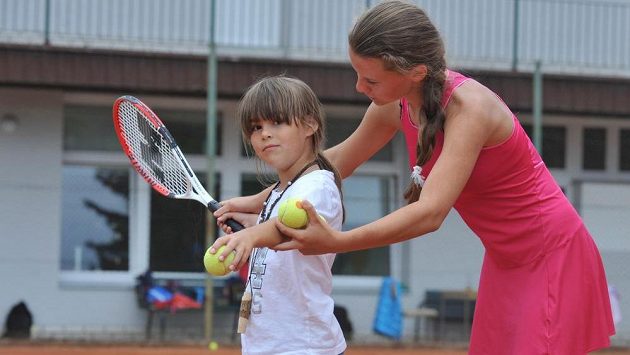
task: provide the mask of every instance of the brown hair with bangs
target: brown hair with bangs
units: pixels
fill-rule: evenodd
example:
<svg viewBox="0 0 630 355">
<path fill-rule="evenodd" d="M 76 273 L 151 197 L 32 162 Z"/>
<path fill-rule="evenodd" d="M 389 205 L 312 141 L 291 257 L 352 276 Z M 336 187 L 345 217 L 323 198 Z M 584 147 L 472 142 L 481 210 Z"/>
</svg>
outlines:
<svg viewBox="0 0 630 355">
<path fill-rule="evenodd" d="M 316 124 L 317 128 L 311 137 L 311 147 L 314 158 L 321 169 L 330 171 L 334 174 L 335 182 L 342 197 L 342 180 L 338 171 L 323 154 L 323 148 L 325 140 L 325 115 L 321 103 L 311 88 L 305 83 L 299 79 L 281 75 L 262 78 L 249 87 L 242 98 L 237 109 L 237 116 L 240 121 L 243 139 L 247 149 L 251 151 L 251 137 L 255 123 L 260 120 L 265 120 L 294 125 L 309 125 Z"/>
</svg>

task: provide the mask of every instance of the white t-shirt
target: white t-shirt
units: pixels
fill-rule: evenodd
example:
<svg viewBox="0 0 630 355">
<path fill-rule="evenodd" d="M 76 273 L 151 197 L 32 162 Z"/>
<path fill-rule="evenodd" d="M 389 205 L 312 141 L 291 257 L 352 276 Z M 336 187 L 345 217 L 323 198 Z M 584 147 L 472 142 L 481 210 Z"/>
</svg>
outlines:
<svg viewBox="0 0 630 355">
<path fill-rule="evenodd" d="M 253 250 L 250 261 L 254 266 L 250 268 L 251 276 L 247 291 L 253 291 L 252 310 L 245 333 L 241 335 L 242 354 L 339 354 L 345 351 L 346 345 L 341 328 L 333 313 L 334 302 L 330 295 L 332 290 L 332 266 L 336 254 L 305 256 L 298 251 L 276 251 L 266 248 Z M 271 218 L 276 217 L 279 205 L 288 198 L 307 199 L 332 228 L 340 231 L 342 223 L 342 207 L 340 195 L 331 172 L 324 170 L 317 170 L 304 175 L 288 188 L 271 212 Z M 273 191 L 268 202 L 269 207 L 279 198 L 280 192 Z"/>
</svg>

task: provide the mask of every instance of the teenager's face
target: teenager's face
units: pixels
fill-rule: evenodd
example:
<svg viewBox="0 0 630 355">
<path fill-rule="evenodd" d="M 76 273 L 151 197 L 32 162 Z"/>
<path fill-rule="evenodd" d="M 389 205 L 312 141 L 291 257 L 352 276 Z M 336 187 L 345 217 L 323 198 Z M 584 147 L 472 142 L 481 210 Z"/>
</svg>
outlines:
<svg viewBox="0 0 630 355">
<path fill-rule="evenodd" d="M 396 101 L 403 97 L 407 97 L 412 102 L 418 101 L 411 95 L 419 95 L 419 87 L 423 77 L 420 78 L 412 72 L 404 74 L 394 71 L 385 69 L 383 61 L 378 58 L 362 57 L 350 50 L 349 53 L 350 61 L 357 75 L 356 90 L 370 98 L 377 105 L 381 105 Z"/>
<path fill-rule="evenodd" d="M 253 148 L 259 158 L 276 170 L 282 179 L 285 173 L 289 179 L 306 164 L 313 159 L 312 141 L 311 137 L 314 133 L 314 129 L 304 124 L 300 124 L 275 122 L 271 120 L 258 120 L 253 122 L 254 129 L 250 139 Z"/>
</svg>

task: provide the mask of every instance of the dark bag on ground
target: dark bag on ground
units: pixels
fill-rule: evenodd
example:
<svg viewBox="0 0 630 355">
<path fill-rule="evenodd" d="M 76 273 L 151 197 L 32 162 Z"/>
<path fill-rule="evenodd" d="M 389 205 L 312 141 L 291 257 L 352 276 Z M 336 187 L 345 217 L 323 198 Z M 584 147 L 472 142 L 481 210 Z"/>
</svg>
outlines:
<svg viewBox="0 0 630 355">
<path fill-rule="evenodd" d="M 30 338 L 33 321 L 32 315 L 27 306 L 24 302 L 20 302 L 13 306 L 7 316 L 5 323 L 5 332 L 3 335 L 4 338 Z"/>
<path fill-rule="evenodd" d="M 347 310 L 345 307 L 335 305 L 333 313 L 337 320 L 342 330 L 345 340 L 352 340 L 353 330 L 353 326 L 349 318 Z"/>
</svg>

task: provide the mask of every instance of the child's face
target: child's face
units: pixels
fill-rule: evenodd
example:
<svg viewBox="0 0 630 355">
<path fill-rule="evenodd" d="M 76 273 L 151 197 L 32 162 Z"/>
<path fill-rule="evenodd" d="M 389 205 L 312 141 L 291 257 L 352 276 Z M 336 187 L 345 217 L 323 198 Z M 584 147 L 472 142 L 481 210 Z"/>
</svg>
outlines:
<svg viewBox="0 0 630 355">
<path fill-rule="evenodd" d="M 313 128 L 303 124 L 287 123 L 275 122 L 271 120 L 258 120 L 253 122 L 253 131 L 250 138 L 251 144 L 257 156 L 270 166 L 277 170 L 280 175 L 284 172 L 302 168 L 305 164 L 313 159 L 312 141 L 311 137 L 314 132 Z"/>
</svg>

